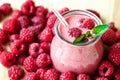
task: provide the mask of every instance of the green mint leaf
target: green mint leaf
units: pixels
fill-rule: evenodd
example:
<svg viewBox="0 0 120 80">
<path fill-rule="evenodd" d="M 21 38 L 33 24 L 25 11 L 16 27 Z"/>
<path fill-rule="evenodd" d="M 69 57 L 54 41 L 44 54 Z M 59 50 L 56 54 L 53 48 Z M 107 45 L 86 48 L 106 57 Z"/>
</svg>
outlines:
<svg viewBox="0 0 120 80">
<path fill-rule="evenodd" d="M 80 37 L 76 38 L 73 42 L 73 44 L 76 44 L 82 42 L 85 36 L 83 33 Z"/>
<path fill-rule="evenodd" d="M 96 35 L 94 36 L 99 36 L 103 34 L 103 33 L 107 31 L 110 25 L 108 24 L 102 24 L 104 25 L 99 25 L 92 29 L 92 32 Z"/>
<path fill-rule="evenodd" d="M 86 35 L 86 37 L 92 36 L 91 35 L 90 31 L 87 31 L 85 35 Z"/>
</svg>

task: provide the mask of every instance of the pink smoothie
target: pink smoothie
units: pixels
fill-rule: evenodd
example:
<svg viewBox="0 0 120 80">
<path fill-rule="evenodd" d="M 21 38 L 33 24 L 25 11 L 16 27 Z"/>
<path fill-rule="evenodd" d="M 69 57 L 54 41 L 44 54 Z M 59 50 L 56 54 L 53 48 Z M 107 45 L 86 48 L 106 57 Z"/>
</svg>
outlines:
<svg viewBox="0 0 120 80">
<path fill-rule="evenodd" d="M 62 40 L 56 33 L 56 35 L 53 39 L 51 45 L 51 56 L 53 63 L 54 67 L 61 72 L 71 71 L 79 74 L 80 73 L 87 73 L 92 74 L 94 72 L 102 57 L 103 51 L 103 46 L 101 41 L 100 38 L 99 38 L 92 42 L 92 39 L 91 42 L 89 44 L 83 45 L 77 46 L 79 45 L 74 45 L 65 41 L 66 40 L 68 41 L 71 42 L 75 39 L 73 37 L 69 36 L 68 31 L 68 29 L 74 27 L 79 27 L 80 25 L 79 20 L 82 18 L 88 18 L 88 16 L 80 15 L 69 15 L 71 16 L 67 17 L 67 20 L 69 24 L 69 28 L 66 27 L 62 25 L 61 26 L 61 22 L 58 26 L 59 32 L 60 34 L 65 40 Z M 85 31 L 86 30 L 83 30 L 83 34 Z"/>
</svg>

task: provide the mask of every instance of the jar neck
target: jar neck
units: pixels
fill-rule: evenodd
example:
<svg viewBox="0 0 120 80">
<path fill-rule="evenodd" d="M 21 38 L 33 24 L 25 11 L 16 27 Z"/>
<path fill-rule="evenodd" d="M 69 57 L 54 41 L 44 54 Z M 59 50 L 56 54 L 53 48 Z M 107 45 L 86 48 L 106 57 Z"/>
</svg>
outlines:
<svg viewBox="0 0 120 80">
<path fill-rule="evenodd" d="M 62 15 L 65 19 L 67 16 L 74 15 L 83 15 L 87 16 L 91 18 L 95 21 L 96 25 L 98 25 L 102 24 L 102 21 L 94 14 L 88 11 L 80 10 L 72 10 L 70 11 L 65 13 Z M 55 25 L 54 24 L 55 28 L 55 32 L 56 36 L 62 40 L 63 41 L 69 44 L 77 46 L 85 46 L 93 43 L 100 39 L 101 36 L 97 37 L 96 37 L 90 41 L 88 42 L 81 43 L 77 44 L 72 44 L 74 43 L 67 41 L 69 40 L 64 39 L 60 33 L 59 29 L 59 25 L 60 23 L 58 19 L 57 18 Z"/>
</svg>

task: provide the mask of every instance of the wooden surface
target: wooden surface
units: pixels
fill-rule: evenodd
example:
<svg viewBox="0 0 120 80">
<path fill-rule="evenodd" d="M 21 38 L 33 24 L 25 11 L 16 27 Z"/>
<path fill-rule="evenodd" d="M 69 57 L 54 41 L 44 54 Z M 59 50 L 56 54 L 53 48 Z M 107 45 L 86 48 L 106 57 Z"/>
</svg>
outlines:
<svg viewBox="0 0 120 80">
<path fill-rule="evenodd" d="M 54 7 L 58 9 L 60 9 L 64 7 L 67 7 L 71 9 L 93 9 L 99 12 L 104 23 L 109 23 L 107 22 L 114 21 L 116 24 L 117 28 L 119 28 L 120 30 L 120 9 L 119 11 L 120 7 L 120 0 L 34 0 L 37 6 L 38 5 L 42 5 L 50 10 Z M 27 0 L 0 0 L 0 5 L 6 2 L 12 3 L 11 4 L 14 9 L 20 9 L 22 4 Z M 7 69 L 2 66 L 0 62 L 0 80 L 9 80 L 7 73 Z M 4 21 L 0 23 L 0 28 L 2 28 L 2 24 Z"/>
</svg>

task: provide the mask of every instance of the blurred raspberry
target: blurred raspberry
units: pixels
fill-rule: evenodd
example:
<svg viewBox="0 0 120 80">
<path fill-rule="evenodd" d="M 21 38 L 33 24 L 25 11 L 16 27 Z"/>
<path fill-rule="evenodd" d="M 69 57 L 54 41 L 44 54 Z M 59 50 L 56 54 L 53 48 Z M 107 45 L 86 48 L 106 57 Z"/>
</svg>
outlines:
<svg viewBox="0 0 120 80">
<path fill-rule="evenodd" d="M 1 44 L 0 46 L 0 55 L 2 53 L 4 49 L 3 48 Z"/>
<path fill-rule="evenodd" d="M 65 7 L 60 10 L 59 11 L 60 14 L 64 14 L 64 13 L 69 11 L 69 8 Z"/>
<path fill-rule="evenodd" d="M 117 41 L 120 42 L 120 31 L 117 31 L 116 33 Z"/>
<path fill-rule="evenodd" d="M 40 43 L 41 47 L 44 51 L 44 52 L 49 54 L 50 52 L 50 46 L 51 44 L 47 42 L 44 42 Z"/>
<path fill-rule="evenodd" d="M 15 42 L 16 40 L 20 40 L 20 36 L 17 34 L 12 34 L 12 36 L 11 34 L 9 38 L 10 42 Z"/>
<path fill-rule="evenodd" d="M 18 56 L 17 57 L 17 62 L 19 65 L 23 65 L 24 60 L 27 58 L 27 55 L 24 53 Z"/>
<path fill-rule="evenodd" d="M 105 77 L 98 77 L 94 80 L 109 80 Z"/>
<path fill-rule="evenodd" d="M 19 10 L 15 10 L 12 14 L 12 18 L 14 19 L 18 19 L 21 15 L 22 17 L 22 12 Z"/>
<path fill-rule="evenodd" d="M 41 68 L 37 70 L 36 73 L 40 78 L 40 79 L 44 79 L 44 75 L 47 70 L 48 69 L 42 68 Z"/>
<path fill-rule="evenodd" d="M 24 80 L 40 80 L 38 75 L 34 72 L 30 72 L 26 74 L 24 78 Z"/>
<path fill-rule="evenodd" d="M 120 80 L 120 68 L 118 68 L 113 75 L 113 79 L 116 80 Z"/>
<path fill-rule="evenodd" d="M 8 35 L 4 30 L 0 29 L 0 44 L 5 44 L 3 43 L 7 42 L 8 38 Z"/>
<path fill-rule="evenodd" d="M 91 80 L 90 76 L 86 74 L 79 74 L 77 78 L 77 80 Z"/>
<path fill-rule="evenodd" d="M 39 16 L 44 16 L 45 17 L 47 15 L 48 11 L 48 9 L 43 6 L 37 6 L 36 9 L 36 15 Z"/>
<path fill-rule="evenodd" d="M 110 22 L 109 25 L 110 23 L 110 28 L 114 31 L 115 31 L 116 33 L 117 29 L 114 22 Z"/>
<path fill-rule="evenodd" d="M 87 9 L 87 11 L 89 11 L 96 15 L 99 19 L 100 18 L 100 14 L 96 11 L 91 9 Z"/>
<path fill-rule="evenodd" d="M 58 18 L 54 15 L 52 15 L 48 18 L 47 23 L 46 25 L 50 28 L 53 28 L 56 20 Z"/>
</svg>

